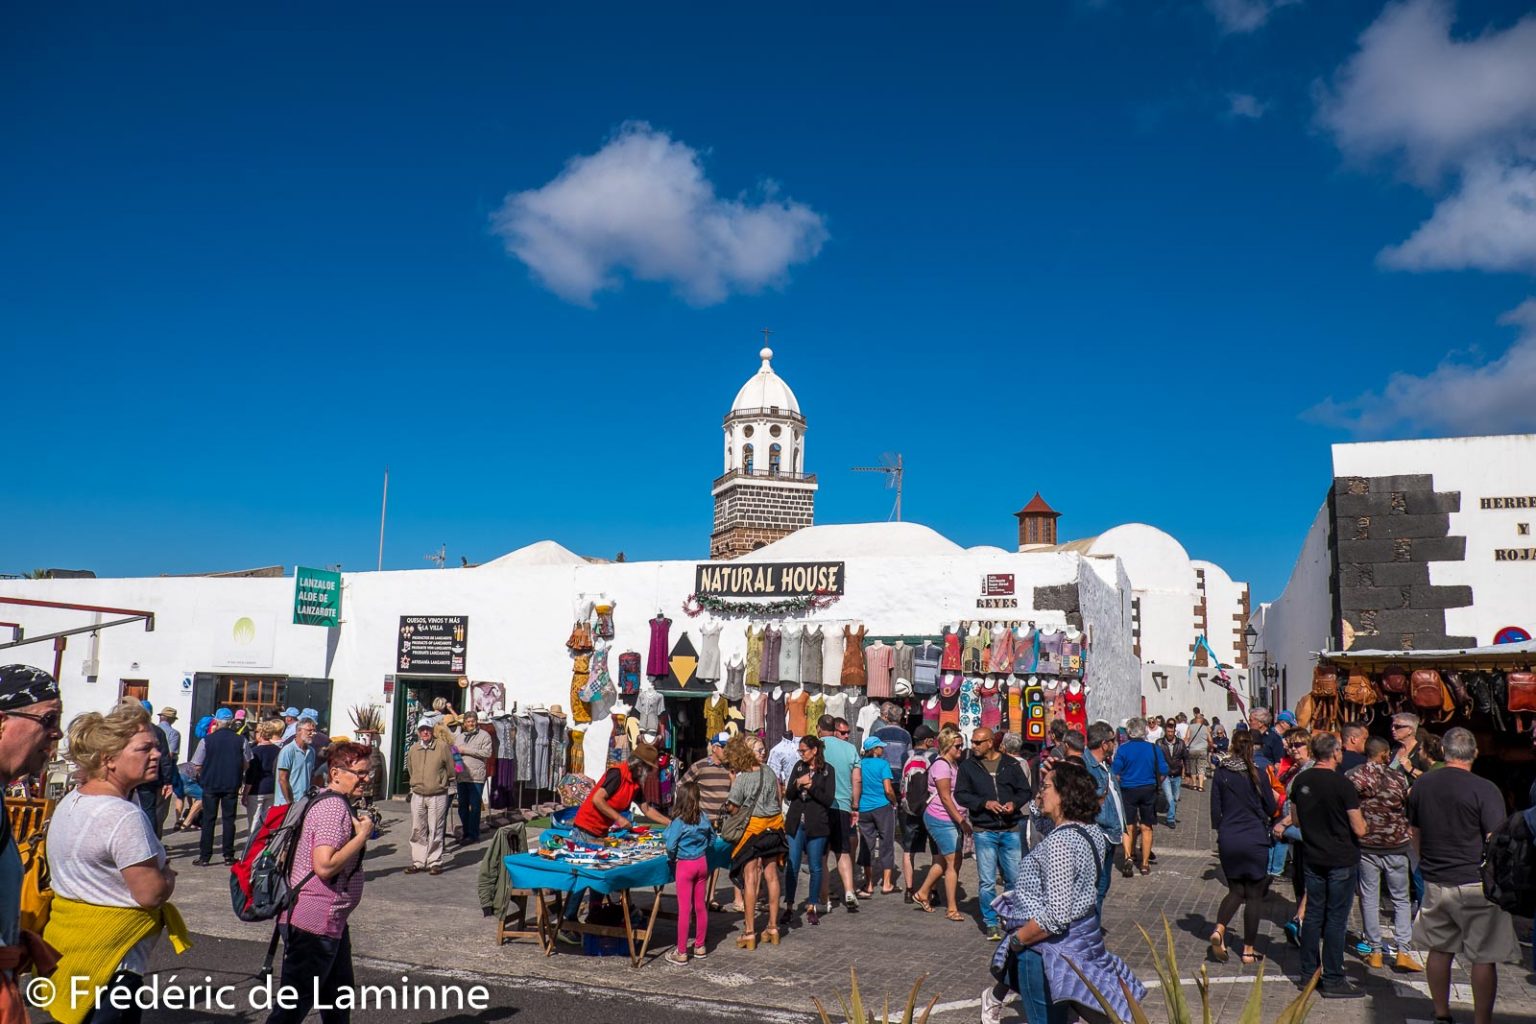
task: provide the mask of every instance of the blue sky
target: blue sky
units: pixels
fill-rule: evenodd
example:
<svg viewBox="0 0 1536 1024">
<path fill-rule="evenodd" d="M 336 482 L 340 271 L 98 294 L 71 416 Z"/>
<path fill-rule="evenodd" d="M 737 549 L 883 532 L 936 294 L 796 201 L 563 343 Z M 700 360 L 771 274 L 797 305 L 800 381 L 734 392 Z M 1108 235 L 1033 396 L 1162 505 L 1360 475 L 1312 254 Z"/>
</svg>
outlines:
<svg viewBox="0 0 1536 1024">
<path fill-rule="evenodd" d="M 1528 397 L 1536 372 L 1536 203 L 1536 21 L 1515 3 L 1059 2 L 941 8 L 928 4 L 794 5 L 724 14 L 714 6 L 546 12 L 495 5 L 277 5 L 254 11 L 187 5 L 11 5 L 0 18 L 0 112 L 7 138 L 0 176 L 0 337 L 10 392 L 0 573 L 53 565 L 135 575 L 295 563 L 372 568 L 383 467 L 392 472 L 386 567 L 415 568 L 439 545 L 477 562 L 547 536 L 585 554 L 643 559 L 705 556 L 722 417 L 771 326 L 777 364 L 809 417 L 808 468 L 820 475 L 819 522 L 884 520 L 891 500 L 877 478 L 846 472 L 900 450 L 907 461 L 906 515 L 968 545 L 1012 541 L 1015 510 L 1040 489 L 1075 538 L 1130 520 L 1156 524 L 1273 598 L 1329 481 L 1328 444 L 1337 440 L 1536 429 Z"/>
</svg>

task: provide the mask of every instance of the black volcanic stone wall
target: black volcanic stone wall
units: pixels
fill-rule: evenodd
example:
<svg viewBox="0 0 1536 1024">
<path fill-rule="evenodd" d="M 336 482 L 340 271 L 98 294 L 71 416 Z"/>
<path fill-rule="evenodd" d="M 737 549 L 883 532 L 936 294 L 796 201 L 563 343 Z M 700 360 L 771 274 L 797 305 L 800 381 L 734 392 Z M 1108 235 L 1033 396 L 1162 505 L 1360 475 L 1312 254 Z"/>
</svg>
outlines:
<svg viewBox="0 0 1536 1024">
<path fill-rule="evenodd" d="M 1447 635 L 1445 609 L 1472 605 L 1472 587 L 1431 585 L 1429 562 L 1464 560 L 1466 538 L 1449 534 L 1449 514 L 1460 510 L 1460 492 L 1435 492 L 1431 474 L 1398 476 L 1335 478 L 1329 502 L 1332 529 L 1330 539 L 1334 565 L 1334 610 L 1336 639 L 1343 635 L 1342 624 L 1347 622 L 1355 634 L 1350 649 L 1432 649 L 1474 646 L 1475 637 Z"/>
<path fill-rule="evenodd" d="M 1079 587 L 1075 584 L 1062 584 L 1058 585 L 1042 586 L 1034 588 L 1033 607 L 1040 610 L 1055 610 L 1064 612 L 1068 624 L 1080 629 L 1084 629 L 1084 623 L 1080 608 Z"/>
</svg>

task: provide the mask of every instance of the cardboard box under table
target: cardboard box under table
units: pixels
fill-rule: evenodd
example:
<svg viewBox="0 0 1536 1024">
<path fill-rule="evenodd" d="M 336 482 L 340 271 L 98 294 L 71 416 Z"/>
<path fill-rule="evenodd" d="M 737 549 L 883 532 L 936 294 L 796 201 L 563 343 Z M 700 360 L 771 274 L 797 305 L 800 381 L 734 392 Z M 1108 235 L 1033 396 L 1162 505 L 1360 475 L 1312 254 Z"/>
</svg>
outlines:
<svg viewBox="0 0 1536 1024">
<path fill-rule="evenodd" d="M 662 899 L 666 887 L 675 882 L 673 866 L 663 850 L 655 856 L 604 867 L 573 864 L 530 853 L 508 855 L 504 861 L 512 886 L 534 891 L 539 902 L 540 941 L 547 956 L 555 952 L 555 933 L 562 929 L 570 932 L 626 939 L 632 966 L 639 966 L 646 955 L 658 917 L 676 918 L 676 912 L 661 912 Z M 624 923 L 622 927 L 563 920 L 565 901 L 586 889 L 598 895 L 619 895 Z M 637 930 L 632 919 L 631 889 L 651 889 L 653 899 L 643 930 Z M 731 847 L 716 837 L 707 857 L 711 868 L 729 867 Z"/>
</svg>

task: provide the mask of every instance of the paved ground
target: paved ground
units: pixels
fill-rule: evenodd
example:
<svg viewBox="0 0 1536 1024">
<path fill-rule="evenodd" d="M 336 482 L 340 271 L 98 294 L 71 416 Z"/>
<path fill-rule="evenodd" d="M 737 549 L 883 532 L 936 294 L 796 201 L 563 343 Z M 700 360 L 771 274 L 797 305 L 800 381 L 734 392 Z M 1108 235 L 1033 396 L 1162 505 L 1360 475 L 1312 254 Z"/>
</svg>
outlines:
<svg viewBox="0 0 1536 1024">
<path fill-rule="evenodd" d="M 530 941 L 495 945 L 493 923 L 479 912 L 475 880 L 483 846 L 450 851 L 450 869 L 439 877 L 403 875 L 408 862 L 403 804 L 390 804 L 386 834 L 370 846 L 364 902 L 352 919 L 354 948 L 365 973 L 484 982 L 494 991 L 492 1010 L 377 1019 L 477 1021 L 554 1019 L 580 1008 L 594 1020 L 663 1018 L 683 1024 L 734 1014 L 747 1005 L 755 1016 L 789 1021 L 808 1017 L 812 994 L 826 998 L 846 989 L 850 967 L 857 967 L 866 998 L 902 1000 L 918 976 L 926 974 L 925 996 L 938 996 L 937 1023 L 975 1019 L 990 948 L 976 926 L 921 913 L 897 896 L 877 897 L 855 915 L 836 910 L 818 925 L 788 932 L 781 945 L 747 952 L 733 946 L 740 915 L 711 915 L 709 961 L 679 969 L 660 960 L 672 927 L 663 922 L 649 961 L 632 970 L 623 958 L 587 958 L 566 948 L 548 958 Z M 1178 829 L 1157 829 L 1158 864 L 1149 877 L 1114 878 L 1105 915 L 1112 949 L 1126 958 L 1145 981 L 1156 977 L 1136 925 L 1160 931 L 1163 917 L 1170 923 L 1188 999 L 1198 998 L 1192 983 L 1201 966 L 1212 917 L 1221 893 L 1204 797 L 1192 793 L 1184 802 Z M 161 950 L 161 970 L 193 973 L 214 968 L 247 977 L 258 968 L 268 932 L 265 926 L 242 924 L 231 914 L 225 869 L 192 867 L 194 836 L 169 837 L 180 874 L 176 900 L 201 942 L 180 960 Z M 1313 1019 L 1346 1022 L 1429 1020 L 1430 1006 L 1419 977 L 1369 971 L 1352 957 L 1348 972 L 1367 986 L 1367 999 L 1329 1002 Z M 1284 943 L 1279 924 L 1290 914 L 1289 885 L 1270 902 L 1259 949 L 1271 958 L 1264 988 L 1265 1019 L 1270 1021 L 1297 991 L 1283 976 L 1298 972 L 1296 951 Z M 1256 970 L 1237 964 L 1209 964 L 1214 1019 L 1235 1015 L 1249 995 Z M 1501 967 L 1500 1021 L 1536 1020 L 1536 986 L 1528 969 Z M 973 869 L 964 874 L 962 909 L 974 913 L 977 884 Z M 1160 993 L 1154 992 L 1146 1009 L 1154 1022 L 1168 1019 Z M 147 1022 L 192 1019 L 181 1014 L 147 1014 Z M 1470 1019 L 1469 1003 L 1458 1015 Z"/>
</svg>

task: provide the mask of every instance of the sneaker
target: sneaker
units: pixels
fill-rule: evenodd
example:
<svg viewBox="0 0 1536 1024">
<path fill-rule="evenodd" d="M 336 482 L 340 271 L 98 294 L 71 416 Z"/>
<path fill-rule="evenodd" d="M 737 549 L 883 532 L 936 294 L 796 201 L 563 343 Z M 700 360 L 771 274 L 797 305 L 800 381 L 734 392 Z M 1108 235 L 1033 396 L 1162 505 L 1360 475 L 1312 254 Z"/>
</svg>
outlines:
<svg viewBox="0 0 1536 1024">
<path fill-rule="evenodd" d="M 1411 953 L 1405 950 L 1399 950 L 1395 959 L 1394 965 L 1397 970 L 1414 973 L 1422 972 L 1424 968 Z"/>
<path fill-rule="evenodd" d="M 995 996 L 991 985 L 983 990 L 981 1001 L 981 1018 L 982 1024 L 1002 1024 L 1006 1010 L 1006 1004 Z"/>
<path fill-rule="evenodd" d="M 1295 947 L 1300 948 L 1300 925 L 1299 921 L 1292 919 L 1283 926 L 1283 931 L 1288 942 Z"/>
<path fill-rule="evenodd" d="M 708 951 L 702 946 L 695 946 L 693 949 L 693 958 L 696 960 L 703 960 L 708 958 Z"/>
<path fill-rule="evenodd" d="M 859 911 L 859 902 L 857 897 L 854 893 L 850 892 L 844 894 L 844 906 L 846 911 L 850 913 L 855 913 Z"/>
<path fill-rule="evenodd" d="M 663 959 L 672 964 L 685 966 L 689 963 L 687 953 L 680 952 L 674 948 L 664 955 Z"/>
<path fill-rule="evenodd" d="M 564 944 L 574 946 L 582 946 L 582 938 L 577 934 L 561 929 L 556 934 L 557 941 Z"/>
<path fill-rule="evenodd" d="M 1368 957 L 1375 951 L 1375 947 L 1369 942 L 1361 940 L 1354 944 L 1354 950 L 1357 955 L 1363 957 Z"/>
<path fill-rule="evenodd" d="M 1364 995 L 1364 989 L 1347 979 L 1331 984 L 1319 984 L 1317 991 L 1320 996 L 1325 999 L 1338 998 L 1356 998 Z"/>
<path fill-rule="evenodd" d="M 1001 942 L 1004 936 L 1002 928 L 998 925 L 994 924 L 988 930 L 986 936 L 987 940 L 993 942 Z"/>
<path fill-rule="evenodd" d="M 196 866 L 208 866 L 210 863 L 210 859 L 205 857 L 199 857 L 192 862 Z"/>
</svg>

